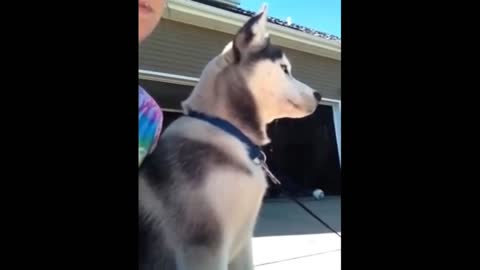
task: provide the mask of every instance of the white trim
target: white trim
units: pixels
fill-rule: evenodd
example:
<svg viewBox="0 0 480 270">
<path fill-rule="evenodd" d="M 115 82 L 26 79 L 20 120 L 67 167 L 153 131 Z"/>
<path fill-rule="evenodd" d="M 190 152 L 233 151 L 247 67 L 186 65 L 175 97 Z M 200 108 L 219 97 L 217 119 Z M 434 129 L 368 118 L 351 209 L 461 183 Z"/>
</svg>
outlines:
<svg viewBox="0 0 480 270">
<path fill-rule="evenodd" d="M 139 69 L 139 78 L 142 79 L 156 81 L 186 85 L 190 85 L 194 86 L 198 83 L 199 79 L 198 77 L 193 77 L 173 74 L 169 73 L 159 72 L 141 69 Z M 321 104 L 330 105 L 337 105 L 341 103 L 341 100 L 328 98 L 322 98 Z"/>
<path fill-rule="evenodd" d="M 322 98 L 322 101 L 319 102 L 319 104 L 331 106 L 333 111 L 333 117 L 335 133 L 337 144 L 337 149 L 339 157 L 340 164 L 341 166 L 341 101 L 339 100 L 334 99 Z"/>
<path fill-rule="evenodd" d="M 163 108 L 162 106 L 162 111 L 165 112 L 181 113 L 181 114 L 185 113 L 181 110 L 177 109 Z"/>
<path fill-rule="evenodd" d="M 169 0 L 168 4 L 168 8 L 164 14 L 164 18 L 175 21 L 230 34 L 235 34 L 242 25 L 246 22 L 249 17 L 244 15 L 238 14 L 225 10 L 189 0 Z M 318 37 L 309 34 L 272 23 L 268 23 L 269 32 L 273 42 L 279 45 L 293 49 L 310 53 L 330 58 L 337 60 L 341 60 L 341 43 L 337 41 L 333 41 Z"/>
<path fill-rule="evenodd" d="M 341 101 L 337 99 L 324 98 L 323 97 L 321 102 L 331 103 L 340 104 L 341 102 Z"/>
<path fill-rule="evenodd" d="M 167 73 L 151 71 L 147 70 L 139 69 L 139 78 L 142 79 L 156 81 L 164 82 L 168 83 L 186 85 L 195 86 L 196 84 L 199 80 L 199 78 L 179 75 Z"/>
<path fill-rule="evenodd" d="M 341 167 L 341 103 L 338 103 L 338 105 L 334 106 L 333 107 L 334 120 L 335 132 L 337 143 L 337 148 L 339 157 L 340 165 Z"/>
<path fill-rule="evenodd" d="M 184 85 L 195 86 L 199 79 L 199 78 L 166 73 L 139 69 L 139 78 L 141 79 Z M 332 106 L 333 111 L 334 125 L 338 151 L 340 164 L 341 164 L 341 100 L 326 98 L 321 98 L 323 100 L 318 103 L 324 105 Z M 166 111 L 183 113 L 183 111 L 176 109 L 167 109 L 162 108 L 162 110 Z"/>
</svg>

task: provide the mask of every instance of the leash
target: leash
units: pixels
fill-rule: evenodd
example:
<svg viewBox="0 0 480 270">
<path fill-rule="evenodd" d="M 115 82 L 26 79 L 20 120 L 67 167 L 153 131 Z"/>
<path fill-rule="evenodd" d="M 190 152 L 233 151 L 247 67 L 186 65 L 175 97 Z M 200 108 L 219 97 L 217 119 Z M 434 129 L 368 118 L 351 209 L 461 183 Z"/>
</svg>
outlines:
<svg viewBox="0 0 480 270">
<path fill-rule="evenodd" d="M 288 191 L 285 187 L 281 185 L 281 183 L 277 177 L 270 171 L 267 165 L 266 160 L 262 162 L 262 168 L 265 172 L 267 176 L 273 184 L 278 186 L 279 187 L 281 192 L 285 194 L 287 197 L 293 201 L 303 209 L 311 216 L 322 224 L 328 229 L 334 233 L 341 238 L 341 235 L 334 229 L 314 213 L 307 207 Z"/>
<path fill-rule="evenodd" d="M 311 216 L 322 224 L 331 231 L 341 238 L 341 235 L 324 221 L 309 209 L 301 202 L 280 184 L 282 183 L 279 180 L 270 170 L 267 165 L 266 160 L 266 154 L 262 151 L 260 147 L 252 142 L 244 133 L 232 124 L 227 121 L 220 118 L 215 117 L 207 115 L 203 113 L 191 110 L 188 109 L 187 116 L 201 120 L 202 120 L 223 130 L 238 139 L 246 145 L 249 155 L 249 156 L 255 164 L 260 166 L 266 174 L 267 178 L 275 185 L 279 186 L 281 191 L 290 199 L 300 206 L 303 209 Z"/>
</svg>

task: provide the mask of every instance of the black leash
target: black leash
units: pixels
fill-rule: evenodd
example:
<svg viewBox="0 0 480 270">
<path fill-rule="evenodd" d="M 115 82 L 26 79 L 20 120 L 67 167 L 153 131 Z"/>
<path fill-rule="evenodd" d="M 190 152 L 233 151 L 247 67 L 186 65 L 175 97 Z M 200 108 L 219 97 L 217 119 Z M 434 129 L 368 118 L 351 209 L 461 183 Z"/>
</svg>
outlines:
<svg viewBox="0 0 480 270">
<path fill-rule="evenodd" d="M 273 184 L 278 186 L 279 187 L 281 192 L 285 194 L 286 196 L 297 204 L 302 208 L 309 214 L 318 221 L 326 227 L 331 231 L 341 238 L 341 235 L 334 229 L 314 213 L 301 202 L 287 190 L 281 184 L 281 183 L 269 169 L 265 161 L 262 162 L 262 167 L 265 172 L 266 173 L 268 178 Z"/>
<path fill-rule="evenodd" d="M 318 221 L 331 231 L 341 238 L 341 235 L 334 229 L 314 213 L 295 197 L 292 192 L 289 192 L 281 183 L 278 179 L 269 169 L 266 163 L 266 155 L 262 152 L 264 158 L 262 163 L 262 167 L 267 175 L 268 179 L 275 185 L 278 186 L 281 192 L 307 212 L 307 213 Z M 275 121 L 275 128 L 277 125 L 277 121 Z"/>
<path fill-rule="evenodd" d="M 281 187 L 281 190 L 285 195 L 296 203 L 301 207 L 314 218 L 321 223 L 330 230 L 334 233 L 341 238 L 341 235 L 324 221 L 310 210 L 305 205 L 292 195 L 286 192 L 284 188 L 283 190 Z"/>
</svg>

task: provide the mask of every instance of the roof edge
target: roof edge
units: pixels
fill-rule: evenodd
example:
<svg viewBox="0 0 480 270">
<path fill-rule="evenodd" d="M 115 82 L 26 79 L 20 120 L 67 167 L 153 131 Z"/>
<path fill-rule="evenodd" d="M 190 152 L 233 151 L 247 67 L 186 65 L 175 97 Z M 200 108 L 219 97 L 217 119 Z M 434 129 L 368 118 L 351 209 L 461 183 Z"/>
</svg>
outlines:
<svg viewBox="0 0 480 270">
<path fill-rule="evenodd" d="M 164 18 L 175 21 L 230 34 L 235 34 L 242 25 L 247 21 L 249 17 L 197 2 L 186 0 L 169 0 L 167 9 L 164 14 Z M 332 41 L 318 37 L 292 29 L 268 22 L 268 26 L 270 35 L 273 43 L 292 49 L 309 53 L 341 61 L 341 43 L 336 41 Z"/>
</svg>

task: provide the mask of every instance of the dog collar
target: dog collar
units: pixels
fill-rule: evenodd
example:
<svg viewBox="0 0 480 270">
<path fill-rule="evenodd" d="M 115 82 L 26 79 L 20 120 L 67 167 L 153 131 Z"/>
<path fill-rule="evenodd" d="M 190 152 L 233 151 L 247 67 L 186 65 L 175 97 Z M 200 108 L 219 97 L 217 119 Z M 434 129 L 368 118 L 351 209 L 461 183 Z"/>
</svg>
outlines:
<svg viewBox="0 0 480 270">
<path fill-rule="evenodd" d="M 253 162 L 259 165 L 266 161 L 266 157 L 259 146 L 253 143 L 245 134 L 232 124 L 229 122 L 220 118 L 209 116 L 200 112 L 189 110 L 187 116 L 201 120 L 209 123 L 214 126 L 219 128 L 226 132 L 235 137 L 239 140 L 246 145 L 249 155 Z"/>
</svg>

